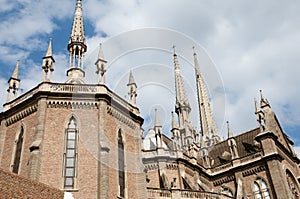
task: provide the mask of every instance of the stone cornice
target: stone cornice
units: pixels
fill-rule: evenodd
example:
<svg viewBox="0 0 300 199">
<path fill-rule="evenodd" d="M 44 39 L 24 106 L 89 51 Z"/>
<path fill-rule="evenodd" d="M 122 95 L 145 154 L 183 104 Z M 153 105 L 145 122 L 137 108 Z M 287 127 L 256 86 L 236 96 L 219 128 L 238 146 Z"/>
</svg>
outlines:
<svg viewBox="0 0 300 199">
<path fill-rule="evenodd" d="M 19 112 L 10 117 L 6 120 L 6 126 L 9 126 L 19 121 L 28 116 L 37 111 L 37 105 L 32 105 L 34 106 L 31 106 L 22 111 Z"/>
</svg>

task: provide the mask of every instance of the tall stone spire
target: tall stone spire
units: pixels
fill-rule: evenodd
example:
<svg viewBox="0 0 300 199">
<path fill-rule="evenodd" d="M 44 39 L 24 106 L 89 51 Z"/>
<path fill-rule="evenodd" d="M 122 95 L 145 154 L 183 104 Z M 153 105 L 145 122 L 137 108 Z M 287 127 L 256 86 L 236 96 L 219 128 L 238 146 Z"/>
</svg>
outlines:
<svg viewBox="0 0 300 199">
<path fill-rule="evenodd" d="M 186 123 L 190 123 L 190 116 L 189 116 L 191 109 L 191 107 L 187 98 L 187 96 L 184 87 L 182 77 L 180 73 L 180 68 L 178 60 L 177 55 L 175 52 L 175 46 L 173 46 L 174 50 L 173 59 L 174 57 L 174 64 L 175 76 L 175 80 L 176 100 L 175 111 L 178 115 L 179 119 L 179 125 L 181 128 L 187 125 L 186 124 Z"/>
<path fill-rule="evenodd" d="M 16 98 L 18 89 L 19 89 L 19 81 L 20 83 L 19 74 L 19 66 L 20 60 L 18 60 L 16 64 L 15 68 L 12 74 L 12 75 L 8 81 L 8 86 L 7 93 L 8 91 L 7 98 L 6 102 L 9 102 L 10 100 L 11 91 L 13 95 L 14 100 Z"/>
<path fill-rule="evenodd" d="M 202 132 L 202 136 L 210 137 L 215 136 L 219 137 L 213 117 L 207 92 L 202 75 L 201 74 L 196 52 L 193 53 L 194 57 L 195 71 L 196 79 L 197 91 L 198 99 L 200 123 L 201 128 Z"/>
<path fill-rule="evenodd" d="M 136 85 L 132 71 L 130 71 L 129 80 L 127 85 L 128 89 L 129 103 L 136 106 L 137 102 L 137 85 Z"/>
<path fill-rule="evenodd" d="M 52 50 L 52 39 L 50 38 L 48 49 L 46 53 L 45 57 L 42 58 L 43 61 L 42 66 L 43 72 L 44 70 L 43 77 L 43 81 L 51 81 L 52 72 L 54 71 L 54 65 L 55 61 L 53 57 Z"/>
<path fill-rule="evenodd" d="M 85 53 L 87 50 L 84 33 L 83 17 L 82 12 L 82 5 L 81 0 L 77 0 L 77 1 L 73 23 L 72 30 L 68 46 L 69 55 L 70 57 L 69 68 L 70 68 L 67 72 L 67 74 L 68 78 L 67 83 L 84 83 L 83 78 L 84 80 L 85 73 L 83 69 L 84 63 L 84 57 Z"/>
<path fill-rule="evenodd" d="M 100 43 L 98 55 L 98 58 L 96 62 L 95 61 L 96 69 L 96 74 L 99 75 L 99 84 L 105 84 L 106 82 L 106 66 L 107 62 L 104 58 L 104 52 L 103 54 L 102 44 Z"/>
</svg>

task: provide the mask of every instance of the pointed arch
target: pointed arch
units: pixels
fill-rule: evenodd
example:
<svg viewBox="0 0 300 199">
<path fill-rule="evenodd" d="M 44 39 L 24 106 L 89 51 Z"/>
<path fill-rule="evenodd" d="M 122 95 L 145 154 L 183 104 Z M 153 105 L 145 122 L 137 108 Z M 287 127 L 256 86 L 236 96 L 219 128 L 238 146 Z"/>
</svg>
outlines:
<svg viewBox="0 0 300 199">
<path fill-rule="evenodd" d="M 290 170 L 286 169 L 286 178 L 288 185 L 289 188 L 292 196 L 293 196 L 293 199 L 298 199 L 300 198 L 299 195 L 299 187 L 295 177 L 294 176 Z"/>
<path fill-rule="evenodd" d="M 20 169 L 21 163 L 21 159 L 23 150 L 24 134 L 24 128 L 23 124 L 22 124 L 19 131 L 17 133 L 15 138 L 13 154 L 11 169 L 12 172 L 18 174 Z"/>
<path fill-rule="evenodd" d="M 69 120 L 68 124 L 65 131 L 65 146 L 64 155 L 63 176 L 63 188 L 66 189 L 74 189 L 75 187 L 75 182 L 77 175 L 77 166 L 78 156 L 77 152 L 78 146 L 78 133 L 79 135 L 78 126 L 78 119 L 76 119 L 74 115 L 72 115 Z"/>
<path fill-rule="evenodd" d="M 124 139 L 122 134 L 122 130 L 120 128 L 118 131 L 118 139 L 117 137 L 118 143 L 118 173 L 119 191 L 119 195 L 121 198 L 125 198 L 125 158 L 124 143 Z"/>
</svg>

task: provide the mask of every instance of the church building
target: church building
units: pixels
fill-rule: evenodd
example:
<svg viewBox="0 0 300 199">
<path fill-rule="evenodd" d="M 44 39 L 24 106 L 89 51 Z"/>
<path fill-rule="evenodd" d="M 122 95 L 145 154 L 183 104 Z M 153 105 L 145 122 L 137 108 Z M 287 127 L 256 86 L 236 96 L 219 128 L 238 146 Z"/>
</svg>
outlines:
<svg viewBox="0 0 300 199">
<path fill-rule="evenodd" d="M 68 68 L 65 82 L 52 82 L 52 74 L 55 69 L 55 58 L 52 52 L 52 40 L 49 41 L 49 45 L 41 65 L 42 81 L 32 89 L 20 95 L 19 63 L 18 61 L 12 75 L 8 82 L 7 99 L 0 114 L 0 168 L 4 170 L 6 175 L 10 172 L 20 176 L 62 191 L 71 193 L 75 199 L 182 199 L 198 198 L 223 199 L 300 199 L 300 179 L 299 160 L 293 148 L 293 141 L 284 133 L 270 104 L 261 91 L 260 101 L 255 101 L 254 116 L 258 125 L 248 132 L 234 135 L 228 122 L 228 137 L 224 140 L 220 136 L 216 126 L 208 95 L 196 53 L 194 51 L 194 65 L 197 93 L 200 129 L 192 123 L 191 114 L 192 107 L 187 96 L 180 68 L 180 62 L 175 51 L 173 55 L 175 92 L 176 100 L 172 114 L 171 133 L 171 137 L 165 136 L 170 132 L 164 132 L 159 119 L 159 110 L 156 109 L 153 128 L 144 130 L 142 127 L 144 120 L 137 105 L 138 86 L 131 71 L 128 80 L 128 99 L 123 99 L 107 86 L 106 70 L 108 61 L 104 58 L 104 54 L 101 44 L 94 67 L 99 80 L 91 84 L 85 83 L 85 55 L 88 49 L 85 38 L 81 0 L 77 0 L 71 34 L 67 47 L 69 54 Z"/>
</svg>

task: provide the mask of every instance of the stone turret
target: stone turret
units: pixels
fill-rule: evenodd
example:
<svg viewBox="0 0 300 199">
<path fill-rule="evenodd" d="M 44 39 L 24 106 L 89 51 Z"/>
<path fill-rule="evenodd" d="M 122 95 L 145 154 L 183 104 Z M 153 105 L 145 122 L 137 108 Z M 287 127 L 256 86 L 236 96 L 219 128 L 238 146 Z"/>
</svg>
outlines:
<svg viewBox="0 0 300 199">
<path fill-rule="evenodd" d="M 43 62 L 42 60 L 43 77 L 43 81 L 51 81 L 52 73 L 54 70 L 54 65 L 55 61 L 53 57 L 52 50 L 52 39 L 50 39 L 48 49 L 46 53 L 45 57 L 42 58 Z"/>
<path fill-rule="evenodd" d="M 83 69 L 84 65 L 84 57 L 87 50 L 87 48 L 84 33 L 83 19 L 82 12 L 82 5 L 81 0 L 77 0 L 76 8 L 74 17 L 72 30 L 68 46 L 69 56 L 70 57 L 69 64 L 69 69 L 67 72 L 68 79 L 66 83 L 83 84 L 84 82 L 85 73 Z"/>
<path fill-rule="evenodd" d="M 7 98 L 6 102 L 9 102 L 10 100 L 11 94 L 13 94 L 13 98 L 14 100 L 17 96 L 17 93 L 19 89 L 19 85 L 20 81 L 19 76 L 19 66 L 20 60 L 18 60 L 16 64 L 15 68 L 12 74 L 12 75 L 8 81 L 8 86 L 7 93 L 8 91 Z"/>
</svg>

